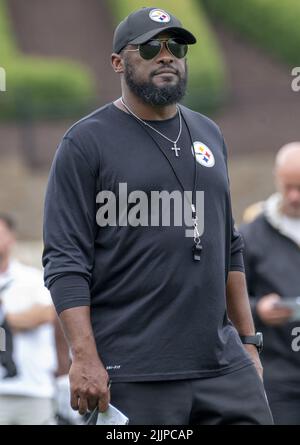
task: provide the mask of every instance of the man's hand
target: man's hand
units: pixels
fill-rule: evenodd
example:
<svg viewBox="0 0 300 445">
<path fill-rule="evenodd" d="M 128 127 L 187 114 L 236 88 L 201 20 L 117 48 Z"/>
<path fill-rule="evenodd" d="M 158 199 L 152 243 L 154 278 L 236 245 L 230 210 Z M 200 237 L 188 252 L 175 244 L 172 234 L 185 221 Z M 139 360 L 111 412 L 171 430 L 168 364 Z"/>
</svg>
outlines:
<svg viewBox="0 0 300 445">
<path fill-rule="evenodd" d="M 100 412 L 105 412 L 110 402 L 109 376 L 98 354 L 94 336 L 91 325 L 90 306 L 83 306 L 67 309 L 60 314 L 60 318 L 64 332 L 69 343 L 72 355 L 72 362 L 69 374 L 71 395 L 71 405 L 73 409 L 78 411 L 81 415 L 85 414 L 88 410 L 93 411 L 97 406 Z"/>
<path fill-rule="evenodd" d="M 271 326 L 279 326 L 284 324 L 288 322 L 292 314 L 292 310 L 290 309 L 276 307 L 276 303 L 280 301 L 281 299 L 279 295 L 273 293 L 265 296 L 261 298 L 258 302 L 256 306 L 256 311 L 259 317 L 263 322 L 265 324 Z"/>
<path fill-rule="evenodd" d="M 90 358 L 92 357 L 77 358 L 75 357 L 72 362 L 69 375 L 70 380 L 71 398 L 71 405 L 74 410 L 78 411 L 83 416 L 88 410 L 93 411 L 97 406 L 100 412 L 105 412 L 107 409 L 110 402 L 109 375 L 97 357 Z"/>
<path fill-rule="evenodd" d="M 255 345 L 247 344 L 243 345 L 250 356 L 257 371 L 262 381 L 263 381 L 263 369 L 259 356 L 257 349 Z"/>
</svg>

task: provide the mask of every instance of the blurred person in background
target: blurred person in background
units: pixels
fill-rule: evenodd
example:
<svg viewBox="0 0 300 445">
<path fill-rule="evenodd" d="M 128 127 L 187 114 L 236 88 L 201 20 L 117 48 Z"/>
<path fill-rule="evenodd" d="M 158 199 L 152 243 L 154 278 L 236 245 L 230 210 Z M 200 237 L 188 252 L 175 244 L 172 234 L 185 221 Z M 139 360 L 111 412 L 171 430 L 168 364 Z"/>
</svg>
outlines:
<svg viewBox="0 0 300 445">
<path fill-rule="evenodd" d="M 264 350 L 262 354 L 262 360 L 264 368 L 264 381 L 275 423 L 280 424 L 300 424 L 300 351 L 295 350 L 292 346 L 293 338 L 293 329 L 300 325 L 300 320 L 293 320 L 293 311 L 287 304 L 287 297 L 296 297 L 300 295 L 300 142 L 284 145 L 277 155 L 275 166 L 275 179 L 277 192 L 266 201 L 258 215 L 251 223 L 243 225 L 240 229 L 245 242 L 245 266 L 250 298 L 257 329 L 263 331 L 264 337 Z"/>
<path fill-rule="evenodd" d="M 55 314 L 49 293 L 43 284 L 42 272 L 12 259 L 12 250 L 15 244 L 15 226 L 13 220 L 8 216 L 0 214 L 0 323 L 6 331 L 6 351 L 0 353 L 0 425 L 39 425 L 53 423 L 53 396 L 54 390 L 53 379 L 56 363 L 53 324 Z"/>
</svg>

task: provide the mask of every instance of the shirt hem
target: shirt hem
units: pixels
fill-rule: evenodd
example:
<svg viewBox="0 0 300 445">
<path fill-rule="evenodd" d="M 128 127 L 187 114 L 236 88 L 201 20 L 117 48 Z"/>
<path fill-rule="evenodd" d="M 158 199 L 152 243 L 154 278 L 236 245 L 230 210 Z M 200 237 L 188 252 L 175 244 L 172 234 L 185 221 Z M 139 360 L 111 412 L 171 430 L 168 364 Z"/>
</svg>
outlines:
<svg viewBox="0 0 300 445">
<path fill-rule="evenodd" d="M 141 382 L 150 381 L 161 381 L 182 380 L 186 380 L 198 378 L 211 378 L 232 373 L 245 367 L 253 365 L 252 360 L 248 358 L 244 360 L 233 365 L 218 369 L 208 370 L 186 371 L 180 372 L 164 373 L 142 374 L 131 374 L 115 375 L 109 372 L 112 383 L 116 382 L 117 383 Z"/>
</svg>

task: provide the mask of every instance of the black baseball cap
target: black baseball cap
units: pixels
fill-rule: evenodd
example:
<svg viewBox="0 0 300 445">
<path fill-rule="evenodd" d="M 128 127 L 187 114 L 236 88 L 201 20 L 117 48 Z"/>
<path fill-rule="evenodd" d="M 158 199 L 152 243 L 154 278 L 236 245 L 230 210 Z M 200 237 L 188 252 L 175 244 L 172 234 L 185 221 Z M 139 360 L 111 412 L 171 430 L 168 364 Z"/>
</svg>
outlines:
<svg viewBox="0 0 300 445">
<path fill-rule="evenodd" d="M 174 16 L 162 9 L 153 7 L 145 7 L 133 12 L 122 21 L 115 30 L 113 42 L 113 52 L 118 53 L 126 46 L 129 44 L 141 44 L 146 42 L 160 33 L 164 31 L 171 31 L 177 36 L 182 38 L 188 44 L 192 44 L 196 43 L 196 39 L 192 33 L 183 28 L 181 22 Z"/>
</svg>

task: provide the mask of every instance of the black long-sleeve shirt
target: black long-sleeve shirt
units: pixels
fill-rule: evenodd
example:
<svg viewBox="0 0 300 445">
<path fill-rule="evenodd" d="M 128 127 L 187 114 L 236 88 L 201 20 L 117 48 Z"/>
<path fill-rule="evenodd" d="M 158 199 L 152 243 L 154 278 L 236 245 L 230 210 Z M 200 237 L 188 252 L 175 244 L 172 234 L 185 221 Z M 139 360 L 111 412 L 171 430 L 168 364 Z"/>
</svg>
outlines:
<svg viewBox="0 0 300 445">
<path fill-rule="evenodd" d="M 250 363 L 235 329 L 227 318 L 226 305 L 226 281 L 229 270 L 244 271 L 241 238 L 234 228 L 232 219 L 224 140 L 217 126 L 204 116 L 181 107 L 185 124 L 178 145 L 181 149 L 178 159 L 171 149 L 171 144 L 152 130 L 146 129 L 131 116 L 109 104 L 76 124 L 66 133 L 57 151 L 50 174 L 45 203 L 43 264 L 45 268 L 45 282 L 50 291 L 58 312 L 74 307 L 90 305 L 92 324 L 99 354 L 114 381 L 165 380 L 212 376 L 230 372 Z M 100 228 L 98 218 L 101 205 L 96 199 L 100 191 L 114 192 L 117 206 L 124 197 L 120 196 L 119 185 L 125 183 L 129 193 L 139 190 L 149 197 L 153 191 L 182 192 L 178 177 L 185 190 L 193 190 L 195 159 L 191 149 L 192 141 L 204 143 L 216 161 L 210 168 L 205 166 L 206 153 L 198 153 L 196 191 L 204 191 L 204 231 L 202 238 L 203 250 L 200 263 L 193 260 L 193 238 L 185 237 L 186 225 L 133 226 L 118 224 Z M 166 121 L 150 123 L 175 141 L 178 131 L 178 116 Z"/>
</svg>

